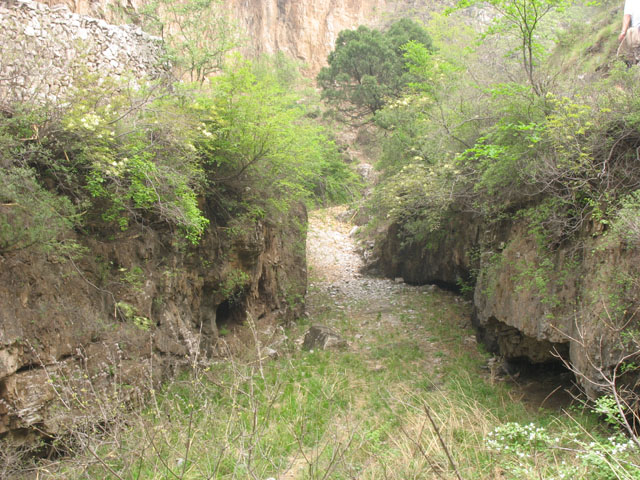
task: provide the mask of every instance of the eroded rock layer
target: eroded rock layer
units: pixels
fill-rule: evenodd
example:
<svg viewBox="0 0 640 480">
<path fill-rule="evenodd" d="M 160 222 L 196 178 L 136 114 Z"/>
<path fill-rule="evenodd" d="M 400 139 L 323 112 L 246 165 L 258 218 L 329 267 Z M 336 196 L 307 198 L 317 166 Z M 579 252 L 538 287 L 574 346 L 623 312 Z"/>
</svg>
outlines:
<svg viewBox="0 0 640 480">
<path fill-rule="evenodd" d="M 228 353 L 218 341 L 219 335 L 248 320 L 254 321 L 258 327 L 300 316 L 306 287 L 304 236 L 300 228 L 306 221 L 306 212 L 300 207 L 285 225 L 256 223 L 231 236 L 225 228 L 211 228 L 198 248 L 180 252 L 169 246 L 171 236 L 147 229 L 114 234 L 110 239 L 77 238 L 89 251 L 79 259 L 60 262 L 54 257 L 24 253 L 0 259 L 0 435 L 32 431 L 51 434 L 82 420 L 84 414 L 97 415 L 93 407 L 81 412 L 84 401 L 95 408 L 102 398 L 117 387 L 124 403 L 137 401 L 159 381 L 187 364 Z"/>
<path fill-rule="evenodd" d="M 636 248 L 613 236 L 602 235 L 602 225 L 595 222 L 586 226 L 574 241 L 550 249 L 542 248 L 524 221 L 483 224 L 458 212 L 450 212 L 449 219 L 443 223 L 443 228 L 422 244 L 403 245 L 396 224 L 388 227 L 369 256 L 368 269 L 390 277 L 401 276 L 411 283 L 436 283 L 472 292 L 474 307 L 474 320 L 479 338 L 490 350 L 502 355 L 508 360 L 523 360 L 540 364 L 552 361 L 568 361 L 577 374 L 577 379 L 588 394 L 595 397 L 603 389 L 605 378 L 621 368 L 619 364 L 631 351 L 626 333 L 637 331 L 638 268 L 640 256 Z"/>
</svg>

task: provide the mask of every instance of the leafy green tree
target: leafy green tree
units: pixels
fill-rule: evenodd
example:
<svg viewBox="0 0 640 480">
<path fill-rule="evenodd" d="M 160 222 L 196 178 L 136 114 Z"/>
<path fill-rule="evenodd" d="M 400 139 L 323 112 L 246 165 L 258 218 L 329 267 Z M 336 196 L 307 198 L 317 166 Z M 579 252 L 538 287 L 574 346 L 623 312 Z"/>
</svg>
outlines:
<svg viewBox="0 0 640 480">
<path fill-rule="evenodd" d="M 532 88 L 537 95 L 544 95 L 544 89 L 541 81 L 535 77 L 534 72 L 545 50 L 540 37 L 542 20 L 552 12 L 562 12 L 575 1 L 573 0 L 459 0 L 455 8 L 460 9 L 481 3 L 490 5 L 498 14 L 495 18 L 487 34 L 495 34 L 512 33 L 517 37 L 519 44 L 516 48 L 520 53 L 523 69 Z"/>
<path fill-rule="evenodd" d="M 398 56 L 404 56 L 405 46 L 411 42 L 421 44 L 425 49 L 429 51 L 433 50 L 432 40 L 426 29 L 416 22 L 408 18 L 403 18 L 393 23 L 385 33 L 385 36 Z"/>
<path fill-rule="evenodd" d="M 164 0 L 152 0 L 141 9 L 144 27 L 162 37 L 165 43 L 168 59 L 178 72 L 179 79 L 187 75 L 190 81 L 202 84 L 210 75 L 220 71 L 224 62 L 226 55 L 241 43 L 237 27 L 225 12 L 225 8 L 220 0 L 188 0 L 184 1 Z"/>
<path fill-rule="evenodd" d="M 198 98 L 196 107 L 201 113 L 203 137 L 195 144 L 206 165 L 211 184 L 227 193 L 227 198 L 237 198 L 235 204 L 220 205 L 229 210 L 229 214 L 246 213 L 263 218 L 276 217 L 296 202 L 308 200 L 343 200 L 350 185 L 354 183 L 354 176 L 340 158 L 337 149 L 320 126 L 307 116 L 308 109 L 290 81 L 295 79 L 295 75 L 283 75 L 281 69 L 267 64 L 263 59 L 258 65 L 243 61 L 230 64 L 223 74 L 211 79 L 211 89 Z M 283 59 L 275 57 L 276 64 Z"/>
<path fill-rule="evenodd" d="M 329 103 L 347 118 L 353 120 L 362 120 L 382 109 L 390 99 L 399 97 L 408 80 L 403 48 L 409 42 L 422 43 L 427 49 L 431 48 L 431 41 L 423 27 L 408 18 L 395 23 L 385 32 L 361 26 L 356 30 L 347 30 L 340 32 L 334 49 L 328 57 L 329 66 L 322 69 L 316 78 L 323 91 L 322 95 Z"/>
</svg>

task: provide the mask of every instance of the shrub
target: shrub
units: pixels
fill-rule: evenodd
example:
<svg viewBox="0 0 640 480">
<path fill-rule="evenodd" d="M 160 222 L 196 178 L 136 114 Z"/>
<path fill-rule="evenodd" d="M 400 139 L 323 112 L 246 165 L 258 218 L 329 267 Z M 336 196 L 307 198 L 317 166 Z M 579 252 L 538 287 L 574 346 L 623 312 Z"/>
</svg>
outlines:
<svg viewBox="0 0 640 480">
<path fill-rule="evenodd" d="M 76 252 L 79 247 L 73 239 L 73 226 L 79 222 L 78 212 L 68 198 L 56 195 L 44 189 L 36 180 L 36 173 L 32 168 L 14 167 L 7 169 L 0 169 L 0 255 L 12 254 L 22 250 L 30 249 L 44 253 L 55 253 L 62 254 Z"/>
</svg>

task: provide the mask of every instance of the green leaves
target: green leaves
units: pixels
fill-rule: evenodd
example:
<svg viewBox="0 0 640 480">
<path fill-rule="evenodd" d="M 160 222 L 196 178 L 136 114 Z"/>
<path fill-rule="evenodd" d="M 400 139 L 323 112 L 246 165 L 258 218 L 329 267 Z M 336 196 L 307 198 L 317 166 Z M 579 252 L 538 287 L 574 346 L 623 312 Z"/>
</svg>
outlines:
<svg viewBox="0 0 640 480">
<path fill-rule="evenodd" d="M 384 107 L 390 99 L 398 97 L 408 81 L 405 75 L 407 71 L 404 60 L 404 46 L 410 42 L 421 44 L 427 51 L 432 48 L 430 37 L 420 25 L 409 19 L 404 19 L 395 23 L 385 32 L 373 30 L 361 25 L 357 30 L 347 30 L 340 32 L 334 49 L 328 57 L 329 66 L 322 69 L 317 78 L 318 83 L 323 90 L 323 97 L 341 114 L 347 119 L 360 121 L 364 120 Z"/>
<path fill-rule="evenodd" d="M 250 205 L 259 205 L 268 211 L 266 217 L 274 217 L 270 213 L 286 212 L 296 201 L 335 201 L 347 198 L 355 177 L 341 159 L 334 144 L 330 141 L 322 127 L 308 117 L 305 99 L 287 79 L 293 77 L 280 75 L 277 66 L 268 67 L 264 62 L 259 66 L 241 61 L 230 65 L 224 74 L 212 79 L 210 90 L 197 97 L 195 108 L 209 117 L 205 124 L 205 133 L 195 145 L 207 167 L 211 182 L 221 185 L 243 199 L 234 206 L 241 211 L 255 211 Z"/>
<path fill-rule="evenodd" d="M 241 44 L 237 27 L 226 13 L 224 4 L 218 0 L 189 0 L 182 2 L 176 2 L 172 0 L 154 0 L 141 7 L 141 13 L 145 27 L 163 38 L 168 60 L 177 72 L 177 77 L 201 84 L 211 75 L 222 70 L 226 56 Z"/>
<path fill-rule="evenodd" d="M 197 243 L 209 222 L 198 207 L 197 197 L 204 188 L 200 162 L 192 142 L 198 134 L 195 130 L 195 121 L 179 105 L 180 97 L 168 98 L 163 87 L 153 86 L 136 91 L 122 91 L 120 87 L 110 91 L 92 88 L 79 91 L 75 100 L 61 121 L 65 128 L 56 138 L 56 147 L 63 150 L 62 158 L 58 162 L 44 166 L 57 176 L 64 174 L 66 188 L 81 198 L 87 193 L 93 206 L 90 211 L 89 220 L 98 216 L 102 221 L 115 224 L 124 231 L 133 222 L 145 223 L 158 221 L 178 230 L 192 243 Z"/>
<path fill-rule="evenodd" d="M 9 254 L 28 249 L 45 253 L 69 253 L 80 248 L 73 240 L 73 227 L 80 220 L 77 211 L 68 198 L 58 196 L 42 188 L 36 180 L 36 172 L 28 168 L 17 167 L 8 169 L 0 169 L 0 255 Z"/>
<path fill-rule="evenodd" d="M 486 34 L 513 34 L 516 38 L 513 52 L 517 52 L 520 56 L 522 65 L 528 81 L 536 95 L 542 96 L 546 93 L 543 79 L 537 78 L 536 69 L 546 50 L 543 45 L 541 33 L 541 21 L 552 12 L 561 12 L 574 3 L 574 0 L 491 0 L 484 2 L 477 0 L 459 0 L 455 6 L 456 10 L 483 3 L 491 5 L 497 14 Z"/>
</svg>

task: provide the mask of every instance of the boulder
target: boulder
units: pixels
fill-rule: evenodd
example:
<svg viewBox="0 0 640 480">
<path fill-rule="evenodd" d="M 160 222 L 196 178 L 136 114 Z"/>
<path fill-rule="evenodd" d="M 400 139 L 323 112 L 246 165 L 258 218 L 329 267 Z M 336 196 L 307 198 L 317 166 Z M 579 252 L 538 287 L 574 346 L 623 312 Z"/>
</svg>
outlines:
<svg viewBox="0 0 640 480">
<path fill-rule="evenodd" d="M 343 348 L 347 346 L 347 342 L 334 330 L 326 326 L 314 325 L 309 328 L 304 337 L 303 350 L 324 350 L 338 348 Z"/>
</svg>

